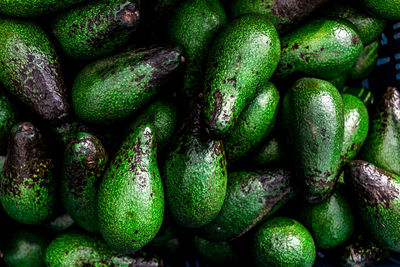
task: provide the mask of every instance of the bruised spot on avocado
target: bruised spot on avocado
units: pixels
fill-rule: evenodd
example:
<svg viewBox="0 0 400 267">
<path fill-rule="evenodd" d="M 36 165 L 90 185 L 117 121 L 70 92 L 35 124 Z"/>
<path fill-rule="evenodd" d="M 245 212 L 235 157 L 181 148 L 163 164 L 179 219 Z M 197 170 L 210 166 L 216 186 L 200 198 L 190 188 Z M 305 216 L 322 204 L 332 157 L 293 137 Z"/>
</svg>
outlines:
<svg viewBox="0 0 400 267">
<path fill-rule="evenodd" d="M 290 48 L 293 50 L 298 49 L 299 48 L 299 44 L 297 43 L 296 43 Z"/>
<path fill-rule="evenodd" d="M 358 36 L 354 35 L 352 38 L 352 44 L 356 46 L 359 45 L 360 42 Z"/>
<path fill-rule="evenodd" d="M 216 126 L 216 122 L 218 119 L 218 117 L 221 112 L 223 101 L 223 96 L 218 89 L 213 92 L 212 99 L 214 100 L 213 104 L 213 108 L 210 114 L 211 120 L 210 124 L 213 128 L 214 127 Z"/>
</svg>

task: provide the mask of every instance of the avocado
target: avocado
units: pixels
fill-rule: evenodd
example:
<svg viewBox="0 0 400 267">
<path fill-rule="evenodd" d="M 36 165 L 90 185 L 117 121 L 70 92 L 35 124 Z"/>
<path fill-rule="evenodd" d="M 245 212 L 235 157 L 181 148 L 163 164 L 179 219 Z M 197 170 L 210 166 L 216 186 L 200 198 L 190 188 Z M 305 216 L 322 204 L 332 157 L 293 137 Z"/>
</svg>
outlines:
<svg viewBox="0 0 400 267">
<path fill-rule="evenodd" d="M 280 98 L 277 88 L 270 82 L 261 85 L 253 100 L 240 116 L 238 121 L 232 130 L 224 140 L 223 139 L 228 163 L 231 163 L 245 156 L 261 142 L 266 139 L 266 138 L 273 129 L 278 111 L 278 107 Z"/>
<path fill-rule="evenodd" d="M 103 1 L 90 2 L 86 5 L 71 9 L 66 12 L 56 16 L 52 22 L 52 32 L 59 44 L 63 52 L 71 58 L 81 60 L 91 60 L 103 56 L 111 54 L 126 45 L 129 41 L 132 34 L 136 29 L 138 25 L 140 16 L 138 0 L 131 0 L 127 1 L 123 0 L 101 0 Z"/>
<path fill-rule="evenodd" d="M 185 55 L 185 67 L 183 75 L 183 85 L 182 89 L 185 97 L 191 98 L 201 92 L 203 86 L 204 66 L 210 44 L 214 37 L 218 32 L 227 22 L 226 14 L 223 7 L 218 0 L 199 0 L 195 1 L 187 0 L 181 3 L 174 11 L 169 21 L 168 31 L 169 39 L 175 44 L 181 47 Z"/>
<path fill-rule="evenodd" d="M 171 47 L 158 46 L 146 49 L 140 49 L 120 54 L 93 62 L 87 66 L 79 73 L 74 82 L 72 90 L 72 103 L 76 114 L 78 118 L 88 123 L 105 124 L 109 124 L 116 121 L 128 118 L 154 98 L 158 90 L 178 67 L 183 59 L 179 50 Z"/>
<path fill-rule="evenodd" d="M 212 134 L 216 138 L 224 136 L 233 128 L 240 115 L 249 103 L 254 97 L 259 86 L 267 81 L 274 72 L 278 63 L 280 56 L 280 43 L 278 35 L 274 26 L 265 17 L 258 15 L 245 15 L 232 21 L 219 33 L 211 46 L 207 62 L 205 67 L 206 71 L 204 85 L 204 115 L 206 124 L 208 125 Z"/>
<path fill-rule="evenodd" d="M 354 160 L 349 162 L 346 172 L 345 179 L 346 185 L 350 186 L 352 194 L 356 197 L 356 202 L 358 205 L 358 211 L 367 230 L 375 240 L 385 247 L 392 251 L 400 253 L 400 195 L 400 176 L 385 171 L 365 161 L 359 160 Z"/>
<path fill-rule="evenodd" d="M 292 178 L 292 173 L 283 169 L 270 169 L 261 171 L 245 171 L 233 172 L 229 174 L 228 179 L 227 194 L 222 208 L 215 220 L 200 229 L 201 236 L 212 241 L 225 241 L 234 239 L 241 236 L 250 230 L 263 220 L 271 215 L 297 193 L 297 189 Z"/>
<path fill-rule="evenodd" d="M 76 139 L 72 140 L 67 146 L 64 153 L 64 158 L 63 173 L 60 186 L 61 196 L 65 209 L 72 217 L 77 224 L 89 232 L 98 232 L 97 203 L 97 188 L 100 181 L 107 162 L 107 154 L 102 144 L 98 138 L 88 133 L 81 132 L 77 134 Z"/>
<path fill-rule="evenodd" d="M 383 19 L 390 20 L 396 20 L 400 19 L 400 1 L 398 0 L 358 0 L 357 2 L 361 3 L 364 8 L 370 13 Z"/>
<path fill-rule="evenodd" d="M 293 74 L 307 75 L 318 78 L 329 79 L 336 78 L 344 72 L 349 70 L 356 62 L 361 54 L 363 48 L 363 44 L 356 30 L 346 21 L 327 19 L 319 19 L 311 21 L 297 29 L 283 36 L 281 39 L 282 50 L 280 62 L 274 76 L 277 79 L 284 79 Z"/>
<path fill-rule="evenodd" d="M 400 175 L 400 150 L 395 148 L 400 147 L 400 93 L 398 89 L 389 86 L 383 96 L 372 118 L 370 125 L 369 133 L 361 152 L 360 153 L 360 158 L 378 167 L 390 172 Z"/>
<path fill-rule="evenodd" d="M 212 221 L 217 216 L 221 209 L 226 195 L 227 175 L 225 152 L 222 141 L 215 141 L 210 139 L 200 121 L 202 106 L 197 101 L 190 105 L 188 114 L 184 121 L 175 141 L 165 158 L 163 175 L 165 183 L 166 198 L 170 213 L 175 220 L 179 225 L 191 228 L 196 228 L 204 225 Z"/>
<path fill-rule="evenodd" d="M 76 135 L 81 132 L 86 132 L 90 131 L 89 127 L 86 125 L 78 121 L 74 120 L 69 120 L 60 125 L 51 128 L 50 131 L 52 135 L 52 137 L 55 141 L 55 143 L 59 148 L 64 150 L 69 143 L 76 138 Z"/>
<path fill-rule="evenodd" d="M 355 220 L 348 199 L 339 187 L 329 198 L 322 202 L 317 204 L 311 204 L 305 203 L 300 206 L 298 212 L 300 217 L 299 221 L 310 231 L 317 247 L 321 249 L 330 249 L 335 248 L 347 241 L 355 230 Z"/>
<path fill-rule="evenodd" d="M 376 41 L 368 45 L 364 47 L 364 48 L 358 60 L 348 72 L 348 78 L 351 80 L 357 80 L 366 78 L 372 71 L 376 65 L 376 64 L 378 60 L 378 53 L 379 43 Z"/>
<path fill-rule="evenodd" d="M 0 200 L 4 210 L 9 216 L 20 223 L 29 224 L 41 224 L 52 217 L 55 204 L 55 190 L 54 167 L 54 161 L 50 154 L 46 143 L 39 129 L 29 122 L 22 122 L 15 125 L 12 129 L 10 134 L 8 151 L 1 176 L 0 189 Z"/>
<path fill-rule="evenodd" d="M 45 32 L 38 26 L 31 22 L 4 17 L 0 17 L 0 60 L 0 82 L 4 87 L 7 90 L 32 111 L 42 119 L 57 124 L 67 118 L 69 109 L 63 76 L 61 72 L 59 59 L 53 46 Z M 0 10 L 4 6 L 0 4 Z"/>
<path fill-rule="evenodd" d="M 235 250 L 231 242 L 215 242 L 209 241 L 200 237 L 196 235 L 193 240 L 193 245 L 195 250 L 202 258 L 208 262 L 211 262 L 216 264 L 225 265 L 237 263 L 239 259 L 238 253 Z"/>
<path fill-rule="evenodd" d="M 266 166 L 275 164 L 279 164 L 287 159 L 287 150 L 285 142 L 282 137 L 277 134 L 272 136 L 259 146 L 250 157 L 250 161 L 257 166 Z"/>
<path fill-rule="evenodd" d="M 345 85 L 341 90 L 341 93 L 344 94 L 350 94 L 357 97 L 358 98 L 364 103 L 366 107 L 370 107 L 374 102 L 374 96 L 371 91 L 370 89 L 365 88 L 361 88 L 349 86 Z"/>
<path fill-rule="evenodd" d="M 343 102 L 341 95 L 333 85 L 326 81 L 313 78 L 302 78 L 295 82 L 293 86 L 286 94 L 283 101 L 283 118 L 292 155 L 297 173 L 304 181 L 304 188 L 303 192 L 306 200 L 312 203 L 321 202 L 329 196 L 339 175 L 339 169 L 341 165 L 341 155 L 344 132 L 344 125 Z"/>
<path fill-rule="evenodd" d="M 7 96 L 2 92 L 0 92 L 0 153 L 4 155 L 7 149 L 8 138 L 12 127 L 16 124 L 17 120 L 17 111 L 14 105 L 10 100 L 8 96 Z"/>
<path fill-rule="evenodd" d="M 254 234 L 253 243 L 253 255 L 256 266 L 299 266 L 309 267 L 313 266 L 316 256 L 316 251 L 314 242 L 311 235 L 303 225 L 293 219 L 282 217 L 276 217 L 262 224 Z"/>
</svg>

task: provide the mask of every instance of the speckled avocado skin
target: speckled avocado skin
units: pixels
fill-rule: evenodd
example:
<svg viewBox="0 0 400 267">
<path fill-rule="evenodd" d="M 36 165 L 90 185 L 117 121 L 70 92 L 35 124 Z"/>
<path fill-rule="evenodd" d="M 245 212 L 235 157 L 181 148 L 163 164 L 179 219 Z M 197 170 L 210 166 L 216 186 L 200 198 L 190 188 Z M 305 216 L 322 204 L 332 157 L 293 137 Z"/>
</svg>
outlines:
<svg viewBox="0 0 400 267">
<path fill-rule="evenodd" d="M 274 126 L 277 114 L 280 97 L 277 88 L 272 83 L 268 82 L 262 85 L 261 85 L 255 97 L 246 110 L 243 111 L 238 121 L 228 136 L 224 140 L 224 144 L 228 163 L 231 163 L 245 156 L 269 135 Z"/>
<path fill-rule="evenodd" d="M 364 48 L 358 60 L 348 72 L 348 78 L 351 80 L 365 79 L 372 71 L 376 65 L 379 56 L 378 54 L 379 42 L 375 41 L 365 47 Z"/>
<path fill-rule="evenodd" d="M 84 2 L 89 0 L 65 0 L 61 1 L 55 0 L 32 0 L 28 1 L 22 0 L 0 0 L 0 13 L 12 16 L 23 17 L 39 16 L 64 9 L 76 4 Z"/>
<path fill-rule="evenodd" d="M 54 165 L 54 161 L 49 155 L 47 146 L 43 139 L 39 129 L 29 122 L 23 122 L 13 126 L 9 140 L 9 146 L 1 177 L 0 190 L 0 199 L 4 210 L 10 217 L 19 222 L 26 224 L 40 224 L 52 217 L 55 198 L 55 181 L 53 175 Z"/>
<path fill-rule="evenodd" d="M 50 244 L 46 250 L 45 259 L 47 266 L 58 266 L 62 267 L 75 266 L 93 266 L 100 267 L 115 266 L 124 267 L 135 266 L 156 267 L 160 266 L 158 260 L 154 259 L 148 260 L 141 258 L 133 258 L 129 256 L 124 256 L 111 249 L 101 238 L 84 233 L 76 232 L 69 232 L 61 235 L 55 238 Z"/>
<path fill-rule="evenodd" d="M 400 149 L 393 149 L 400 147 L 400 93 L 398 89 L 389 87 L 384 94 L 374 115 L 370 124 L 370 128 L 369 133 L 361 152 L 360 158 L 373 164 L 387 171 L 400 175 Z"/>
<path fill-rule="evenodd" d="M 107 154 L 102 144 L 99 139 L 92 135 L 87 133 L 78 133 L 75 140 L 72 140 L 67 146 L 64 153 L 64 165 L 60 188 L 62 200 L 67 212 L 69 213 L 77 224 L 89 232 L 98 232 L 97 203 L 97 192 L 98 186 L 107 162 Z"/>
<path fill-rule="evenodd" d="M 304 18 L 308 16 L 316 9 L 322 6 L 328 0 L 232 0 L 229 5 L 230 10 L 233 17 L 238 17 L 244 14 L 258 14 L 265 15 L 274 25 L 280 33 L 289 29 L 289 27 L 299 23 Z"/>
<path fill-rule="evenodd" d="M 180 51 L 176 48 L 160 46 L 147 49 L 140 49 L 120 54 L 104 59 L 98 60 L 84 68 L 78 75 L 74 82 L 72 90 L 72 103 L 77 117 L 86 122 L 100 124 L 108 124 L 118 120 L 124 119 L 129 117 L 155 97 L 158 88 L 166 82 L 171 74 L 177 69 L 182 60 Z"/>
<path fill-rule="evenodd" d="M 204 129 L 200 126 L 201 104 L 195 103 L 189 108 L 190 110 L 182 126 L 174 145 L 166 157 L 165 161 L 163 174 L 165 181 L 166 199 L 172 216 L 178 224 L 187 227 L 194 228 L 202 226 L 212 221 L 217 216 L 221 209 L 226 195 L 227 175 L 225 152 L 222 141 L 215 141 L 210 139 Z"/>
<path fill-rule="evenodd" d="M 175 10 L 169 21 L 168 31 L 169 39 L 177 45 L 181 46 L 185 55 L 185 68 L 183 76 L 183 92 L 185 97 L 192 97 L 202 91 L 204 72 L 204 66 L 210 44 L 216 34 L 226 23 L 227 19 L 224 9 L 218 0 L 200 0 L 196 1 L 186 0 L 181 3 Z"/>
<path fill-rule="evenodd" d="M 200 237 L 196 235 L 194 237 L 193 244 L 194 248 L 200 256 L 206 260 L 206 261 L 218 264 L 233 264 L 237 262 L 238 258 L 238 253 L 235 251 L 231 242 L 215 242 L 209 241 Z"/>
<path fill-rule="evenodd" d="M 221 241 L 231 240 L 241 236 L 250 230 L 261 221 L 272 214 L 298 192 L 292 179 L 292 175 L 289 171 L 281 169 L 271 169 L 257 172 L 249 172 L 243 171 L 230 173 L 228 179 L 227 194 L 221 211 L 214 221 L 203 227 L 200 231 L 201 235 L 208 240 Z"/>
<path fill-rule="evenodd" d="M 64 53 L 75 59 L 85 60 L 89 60 L 112 53 L 125 45 L 136 28 L 139 22 L 139 6 L 136 0 L 127 1 L 123 0 L 117 0 L 105 1 L 101 1 L 93 2 L 81 7 L 72 9 L 56 17 L 52 23 L 52 31 Z"/>
<path fill-rule="evenodd" d="M 15 124 L 17 119 L 17 111 L 15 107 L 4 93 L 0 92 L 0 152 L 1 154 L 5 154 L 7 147 L 8 139 L 11 129 Z"/>
<path fill-rule="evenodd" d="M 346 185 L 349 185 L 357 200 L 359 213 L 366 228 L 373 238 L 385 247 L 396 252 L 400 252 L 400 245 L 399 241 L 400 237 L 400 176 L 389 173 L 365 161 L 358 160 L 354 160 L 349 162 L 345 177 Z"/>
<path fill-rule="evenodd" d="M 105 173 L 98 192 L 98 214 L 100 230 L 103 237 L 110 246 L 119 252 L 124 253 L 131 253 L 137 251 L 152 240 L 159 230 L 163 221 L 164 211 L 164 192 L 157 164 L 156 153 L 157 153 L 155 132 L 152 124 L 147 124 L 139 127 L 128 136 L 115 156 Z"/>
<path fill-rule="evenodd" d="M 304 204 L 299 207 L 300 222 L 310 231 L 317 247 L 323 249 L 331 249 L 340 245 L 350 238 L 355 228 L 355 222 L 350 205 L 343 192 L 336 190 L 328 199 L 315 205 L 309 204 Z"/>
<path fill-rule="evenodd" d="M 7 90 L 25 104 L 30 109 L 44 120 L 56 123 L 65 119 L 68 115 L 68 105 L 63 76 L 60 69 L 59 59 L 53 46 L 43 30 L 33 23 L 0 16 L 0 58 L 0 82 L 4 87 Z"/>
<path fill-rule="evenodd" d="M 234 126 L 240 115 L 245 108 L 253 98 L 260 84 L 266 82 L 271 76 L 275 70 L 280 57 L 280 42 L 275 28 L 265 17 L 258 15 L 246 15 L 230 22 L 218 35 L 212 45 L 210 50 L 206 67 L 204 97 L 205 102 L 204 114 L 205 120 L 213 135 L 218 136 L 226 135 Z"/>
<path fill-rule="evenodd" d="M 312 75 L 312 77 L 316 77 L 324 79 L 330 79 L 335 78 L 352 67 L 358 59 L 363 49 L 363 44 L 357 33 L 348 22 L 328 19 L 318 19 L 310 22 L 282 37 L 281 42 L 282 48 L 281 59 L 274 77 L 281 79 L 285 78 L 295 73 L 300 73 L 304 75 Z"/>
<path fill-rule="evenodd" d="M 257 231 L 254 235 L 253 244 L 253 253 L 256 266 L 288 266 L 311 267 L 314 263 L 316 256 L 316 251 L 314 242 L 311 235 L 304 226 L 295 220 L 283 217 L 277 217 L 264 223 Z"/>
<path fill-rule="evenodd" d="M 327 198 L 332 190 L 337 179 L 341 161 L 340 157 L 341 155 L 344 132 L 344 124 L 343 103 L 341 95 L 333 85 L 326 81 L 313 78 L 302 78 L 295 83 L 285 96 L 283 102 L 283 114 L 284 124 L 288 134 L 288 139 L 292 152 L 292 156 L 298 175 L 303 178 L 305 183 L 303 193 L 307 201 L 314 203 L 319 202 Z"/>
<path fill-rule="evenodd" d="M 344 133 L 342 149 L 341 156 L 343 166 L 350 160 L 354 159 L 358 153 L 361 149 L 367 137 L 369 126 L 369 120 L 368 111 L 366 107 L 362 101 L 356 97 L 352 95 L 348 94 L 342 94 L 344 114 Z"/>
<path fill-rule="evenodd" d="M 367 11 L 384 19 L 391 20 L 396 20 L 400 19 L 400 1 L 398 0 L 357 0 L 363 5 Z"/>
</svg>

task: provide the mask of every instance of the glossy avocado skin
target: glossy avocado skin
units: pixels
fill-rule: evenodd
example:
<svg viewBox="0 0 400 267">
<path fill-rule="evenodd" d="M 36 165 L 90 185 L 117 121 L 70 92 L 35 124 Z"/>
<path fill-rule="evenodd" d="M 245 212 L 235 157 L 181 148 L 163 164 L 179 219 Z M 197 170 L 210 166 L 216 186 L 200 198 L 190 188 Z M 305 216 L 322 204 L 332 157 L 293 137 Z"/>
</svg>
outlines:
<svg viewBox="0 0 400 267">
<path fill-rule="evenodd" d="M 238 259 L 238 254 L 235 250 L 231 242 L 215 242 L 209 241 L 200 237 L 196 235 L 194 238 L 193 244 L 194 248 L 200 256 L 206 260 L 206 261 L 218 264 L 234 264 Z"/>
<path fill-rule="evenodd" d="M 87 66 L 79 73 L 74 82 L 72 90 L 72 103 L 77 117 L 86 122 L 100 124 L 109 124 L 116 121 L 130 117 L 132 115 L 155 97 L 158 88 L 163 85 L 180 64 L 182 59 L 180 51 L 176 48 L 159 46 L 146 49 L 140 49 L 120 54 L 107 58 L 96 61 Z"/>
<path fill-rule="evenodd" d="M 183 92 L 185 97 L 192 97 L 201 92 L 203 86 L 204 68 L 205 61 L 207 56 L 210 44 L 216 34 L 227 22 L 226 14 L 223 7 L 218 0 L 200 0 L 196 1 L 186 0 L 181 3 L 174 11 L 173 15 L 169 20 L 168 32 L 169 38 L 173 43 L 182 47 L 185 58 L 185 68 L 183 76 Z"/>
<path fill-rule="evenodd" d="M 327 198 L 332 190 L 337 179 L 339 170 L 341 163 L 341 155 L 344 132 L 344 123 L 343 104 L 342 97 L 334 86 L 326 81 L 313 78 L 302 78 L 295 83 L 285 96 L 283 102 L 283 114 L 284 124 L 288 134 L 289 145 L 292 151 L 292 157 L 298 174 L 305 182 L 303 192 L 306 200 L 312 203 L 319 202 Z"/>
<path fill-rule="evenodd" d="M 372 119 L 368 136 L 361 152 L 360 158 L 377 166 L 378 167 L 390 172 L 400 175 L 400 150 L 394 148 L 400 146 L 400 93 L 398 89 L 389 87 L 383 96 Z"/>
<path fill-rule="evenodd" d="M 322 6 L 327 0 L 278 0 L 233 0 L 229 5 L 232 16 L 236 18 L 244 14 L 258 14 L 265 15 L 274 25 L 280 33 L 289 29 L 289 27 L 299 23 L 304 18 L 308 16 L 316 9 Z"/>
<path fill-rule="evenodd" d="M 87 5 L 72 9 L 56 17 L 52 23 L 52 31 L 64 53 L 75 59 L 84 60 L 89 60 L 110 54 L 116 51 L 128 43 L 130 37 L 137 27 L 139 20 L 139 6 L 136 0 L 127 1 L 123 0 L 117 0 L 105 1 L 103 0 L 87 4 Z"/>
<path fill-rule="evenodd" d="M 15 107 L 8 97 L 3 93 L 0 93 L 0 153 L 5 154 L 7 147 L 8 139 L 11 129 L 15 124 L 17 119 L 17 111 Z"/>
<path fill-rule="evenodd" d="M 357 33 L 348 22 L 338 20 L 326 19 L 319 19 L 310 22 L 291 32 L 281 38 L 282 52 L 280 61 L 276 72 L 274 76 L 278 79 L 283 79 L 293 74 L 298 73 L 324 79 L 330 79 L 335 78 L 344 72 L 350 69 L 358 59 L 363 49 L 363 44 Z"/>
<path fill-rule="evenodd" d="M 58 57 L 54 48 L 44 31 L 33 23 L 0 16 L 0 50 L 0 83 L 12 94 L 42 119 L 50 122 L 57 123 L 65 119 L 68 115 L 68 105 L 66 91 Z"/>
<path fill-rule="evenodd" d="M 348 77 L 350 80 L 354 80 L 366 78 L 372 71 L 374 68 L 377 62 L 379 56 L 378 53 L 379 43 L 376 41 L 368 45 L 364 47 L 364 48 L 358 60 L 357 61 L 349 71 L 348 73 Z"/>
<path fill-rule="evenodd" d="M 63 174 L 60 187 L 62 201 L 66 210 L 72 217 L 76 223 L 89 232 L 98 232 L 97 203 L 97 189 L 107 162 L 108 157 L 104 147 L 98 138 L 90 134 L 81 132 L 77 134 L 76 139 L 72 140 L 67 146 L 64 153 L 64 159 Z"/>
<path fill-rule="evenodd" d="M 297 193 L 297 190 L 292 179 L 292 175 L 289 171 L 281 169 L 270 169 L 265 171 L 252 172 L 242 171 L 230 173 L 228 179 L 227 194 L 222 208 L 215 220 L 201 228 L 200 232 L 203 237 L 209 240 L 216 241 L 225 241 L 234 239 L 241 236 L 257 225 L 261 221 L 271 215 Z"/>
<path fill-rule="evenodd" d="M 276 217 L 262 224 L 254 235 L 253 244 L 253 253 L 256 266 L 313 266 L 316 256 L 315 245 L 311 235 L 304 226 L 295 220 L 283 217 Z"/>
<path fill-rule="evenodd" d="M 115 156 L 105 173 L 98 192 L 98 213 L 100 232 L 107 243 L 113 248 L 121 253 L 131 253 L 137 251 L 152 240 L 159 230 L 163 221 L 164 211 L 164 192 L 156 160 L 157 153 L 155 132 L 152 124 L 146 124 L 139 127 L 128 136 Z"/>
<path fill-rule="evenodd" d="M 395 252 L 400 252 L 400 245 L 398 241 L 400 237 L 400 176 L 389 173 L 365 161 L 358 160 L 354 160 L 349 162 L 345 177 L 346 185 L 349 185 L 353 193 L 356 197 L 358 206 L 358 211 L 367 230 L 375 240 L 385 247 Z"/>
<path fill-rule="evenodd" d="M 225 153 L 222 141 L 211 140 L 200 123 L 201 105 L 197 103 L 190 106 L 190 111 L 182 126 L 174 145 L 166 157 L 165 161 L 163 174 L 165 182 L 166 199 L 172 216 L 178 224 L 186 227 L 195 228 L 202 226 L 212 221 L 217 216 L 221 209 L 226 195 L 227 178 L 227 174 Z"/>
<path fill-rule="evenodd" d="M 206 66 L 206 70 L 204 86 L 204 115 L 206 123 L 210 128 L 211 133 L 216 137 L 220 137 L 227 134 L 234 126 L 240 115 L 255 95 L 257 88 L 268 80 L 275 70 L 280 57 L 280 43 L 277 32 L 274 27 L 265 17 L 258 15 L 246 15 L 232 21 L 218 34 L 211 47 Z"/>
<path fill-rule="evenodd" d="M 328 199 L 315 205 L 309 204 L 303 204 L 299 209 L 300 222 L 304 224 L 312 235 L 315 243 L 318 248 L 325 249 L 331 249 L 339 246 L 349 239 L 353 232 L 355 227 L 355 222 L 349 202 L 341 190 L 336 190 Z"/>
<path fill-rule="evenodd" d="M 38 128 L 29 122 L 24 122 L 16 124 L 12 129 L 9 140 L 9 146 L 1 177 L 0 190 L 0 198 L 4 211 L 12 218 L 20 223 L 29 224 L 40 224 L 52 217 L 55 198 L 55 181 L 53 176 L 54 166 L 54 162 L 49 154 L 47 146 Z"/>
<path fill-rule="evenodd" d="M 366 107 L 362 101 L 356 97 L 352 95 L 348 94 L 342 94 L 344 114 L 344 133 L 342 149 L 341 156 L 343 165 L 349 161 L 355 158 L 358 153 L 361 149 L 367 137 L 369 126 L 369 120 L 368 111 Z"/>
<path fill-rule="evenodd" d="M 27 17 L 38 16 L 54 12 L 67 8 L 75 4 L 82 3 L 88 0 L 65 0 L 61 1 L 55 0 L 32 0 L 28 1 L 22 0 L 0 0 L 0 13 L 5 14 L 11 16 L 23 17 Z"/>
<path fill-rule="evenodd" d="M 227 162 L 231 163 L 245 156 L 266 138 L 273 129 L 278 111 L 280 97 L 277 88 L 272 83 L 268 82 L 262 85 L 261 85 L 254 99 L 242 113 L 238 121 L 232 130 L 224 140 L 224 144 L 227 158 Z"/>
<path fill-rule="evenodd" d="M 380 17 L 383 19 L 391 20 L 395 20 L 400 19 L 400 1 L 398 0 L 359 0 L 365 8 L 366 10 L 372 14 Z"/>
</svg>

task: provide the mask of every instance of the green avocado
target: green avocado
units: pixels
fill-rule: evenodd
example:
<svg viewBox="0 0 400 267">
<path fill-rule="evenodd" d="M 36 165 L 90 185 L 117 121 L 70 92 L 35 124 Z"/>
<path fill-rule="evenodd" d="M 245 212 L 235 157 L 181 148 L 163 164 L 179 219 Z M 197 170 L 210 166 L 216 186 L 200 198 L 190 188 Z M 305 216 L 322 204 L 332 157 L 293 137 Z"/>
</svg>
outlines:
<svg viewBox="0 0 400 267">
<path fill-rule="evenodd" d="M 107 243 L 113 248 L 121 253 L 131 253 L 137 251 L 152 240 L 159 230 L 163 221 L 164 211 L 164 192 L 156 158 L 157 154 L 155 130 L 151 124 L 145 124 L 135 129 L 125 140 L 106 171 L 100 185 L 98 193 L 98 215 L 100 232 Z"/>
<path fill-rule="evenodd" d="M 313 266 L 316 256 L 316 250 L 314 242 L 311 235 L 303 225 L 293 219 L 282 217 L 275 217 L 260 226 L 254 235 L 253 242 L 253 253 L 256 266 L 280 266 L 309 267 Z"/>
<path fill-rule="evenodd" d="M 206 123 L 209 127 L 212 134 L 216 138 L 226 135 L 234 126 L 240 115 L 249 103 L 254 97 L 259 86 L 267 81 L 271 77 L 275 70 L 280 57 L 280 43 L 278 35 L 273 25 L 265 17 L 258 15 L 245 15 L 232 21 L 219 33 L 211 46 L 207 63 L 205 67 L 206 71 L 204 85 L 204 115 Z"/>
<path fill-rule="evenodd" d="M 211 262 L 217 264 L 226 265 L 233 264 L 237 263 L 239 257 L 237 252 L 234 248 L 231 242 L 215 242 L 209 241 L 200 237 L 196 235 L 194 236 L 193 245 L 196 252 L 204 259 L 208 262 Z"/>
<path fill-rule="evenodd" d="M 339 90 L 340 90 L 344 87 L 348 77 L 348 73 L 346 72 L 344 72 L 335 77 L 336 78 L 327 79 L 327 81 L 331 83 Z"/>
<path fill-rule="evenodd" d="M 15 124 L 17 121 L 17 112 L 16 108 L 7 96 L 2 92 L 0 92 L 0 152 L 1 154 L 5 154 L 7 147 L 8 139 L 11 129 Z"/>
<path fill-rule="evenodd" d="M 51 157 L 46 143 L 39 129 L 29 122 L 21 122 L 13 127 L 10 134 L 8 151 L 1 176 L 0 189 L 0 200 L 4 210 L 9 216 L 20 223 L 29 224 L 41 224 L 52 217 L 55 204 L 55 189 L 54 168 L 54 161 Z"/>
<path fill-rule="evenodd" d="M 372 14 L 387 20 L 396 20 L 400 19 L 400 0 L 359 0 L 356 2 L 360 2 L 363 5 L 366 10 Z"/>
<path fill-rule="evenodd" d="M 367 107 L 371 106 L 373 104 L 374 100 L 374 96 L 371 91 L 370 89 L 347 86 L 345 86 L 341 89 L 341 93 L 344 94 L 349 94 L 355 96 L 361 100 L 365 105 Z"/>
<path fill-rule="evenodd" d="M 333 85 L 326 81 L 313 78 L 302 78 L 295 83 L 285 96 L 283 102 L 283 114 L 284 124 L 287 131 L 289 144 L 292 151 L 292 157 L 298 174 L 304 181 L 305 190 L 303 192 L 307 201 L 313 203 L 320 202 L 328 197 L 332 190 L 338 177 L 341 164 L 341 155 L 344 132 L 344 124 L 343 101 L 339 92 Z"/>
<path fill-rule="evenodd" d="M 139 22 L 139 5 L 137 0 L 103 0 L 88 3 L 87 5 L 72 9 L 55 17 L 52 23 L 52 31 L 62 50 L 65 54 L 72 58 L 82 60 L 89 60 L 110 54 L 116 51 L 128 43 Z"/>
<path fill-rule="evenodd" d="M 376 65 L 379 56 L 378 53 L 379 43 L 376 41 L 368 45 L 364 47 L 364 48 L 358 60 L 348 72 L 348 78 L 351 80 L 363 79 L 367 77 L 372 71 Z"/>
<path fill-rule="evenodd" d="M 250 162 L 257 166 L 265 166 L 277 164 L 281 163 L 287 159 L 287 150 L 284 138 L 283 138 L 277 134 L 268 139 L 257 148 L 255 150 L 249 158 Z"/>
</svg>

